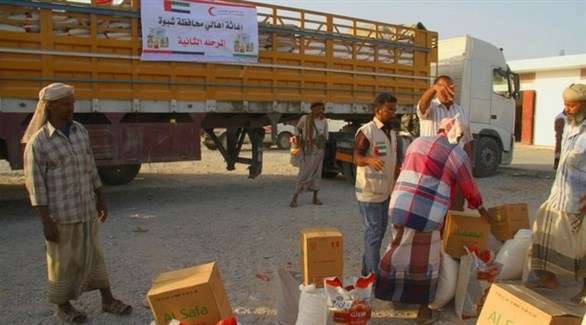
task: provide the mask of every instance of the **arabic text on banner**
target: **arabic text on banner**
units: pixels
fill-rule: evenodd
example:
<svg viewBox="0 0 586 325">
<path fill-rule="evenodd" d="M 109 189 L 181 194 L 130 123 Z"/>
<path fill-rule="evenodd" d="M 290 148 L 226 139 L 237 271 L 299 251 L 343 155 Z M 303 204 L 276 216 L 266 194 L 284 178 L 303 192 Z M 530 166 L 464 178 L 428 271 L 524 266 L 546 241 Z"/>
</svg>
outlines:
<svg viewBox="0 0 586 325">
<path fill-rule="evenodd" d="M 151 61 L 187 61 L 210 62 L 258 62 L 258 29 L 256 8 L 252 5 L 201 0 L 142 0 L 141 5 L 141 16 L 143 49 L 141 59 Z"/>
</svg>

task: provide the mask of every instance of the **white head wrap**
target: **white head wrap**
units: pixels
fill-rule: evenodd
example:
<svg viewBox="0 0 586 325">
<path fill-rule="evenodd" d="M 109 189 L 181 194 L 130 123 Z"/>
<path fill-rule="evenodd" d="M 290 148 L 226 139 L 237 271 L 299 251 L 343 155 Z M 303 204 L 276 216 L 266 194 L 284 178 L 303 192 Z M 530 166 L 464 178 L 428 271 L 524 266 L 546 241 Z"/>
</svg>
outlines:
<svg viewBox="0 0 586 325">
<path fill-rule="evenodd" d="M 567 101 L 573 102 L 580 101 L 586 101 L 586 85 L 584 84 L 572 84 L 564 90 L 563 95 L 563 99 Z"/>
<path fill-rule="evenodd" d="M 54 101 L 74 95 L 74 87 L 63 83 L 53 83 L 40 90 L 39 95 L 39 100 L 32 118 L 28 125 L 21 142 L 26 144 L 32 136 L 47 122 L 47 112 L 46 108 L 48 103 Z"/>
<path fill-rule="evenodd" d="M 450 118 L 446 118 L 441 121 L 439 126 L 439 130 L 444 130 L 447 136 L 449 143 L 453 144 L 457 144 L 459 140 L 463 135 L 466 130 L 465 122 L 464 124 L 460 118 L 460 114 L 458 114 L 454 117 Z"/>
</svg>

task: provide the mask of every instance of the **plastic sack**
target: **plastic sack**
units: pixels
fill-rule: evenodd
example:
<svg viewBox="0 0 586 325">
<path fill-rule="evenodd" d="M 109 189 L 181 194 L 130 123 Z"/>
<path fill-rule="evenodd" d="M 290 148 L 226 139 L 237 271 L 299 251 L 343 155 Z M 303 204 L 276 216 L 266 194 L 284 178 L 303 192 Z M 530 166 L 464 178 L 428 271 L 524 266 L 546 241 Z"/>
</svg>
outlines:
<svg viewBox="0 0 586 325">
<path fill-rule="evenodd" d="M 281 293 L 277 306 L 277 325 L 294 325 L 296 321 L 298 313 L 298 307 L 300 295 L 300 292 L 298 288 L 300 283 L 299 274 L 288 271 L 280 267 L 277 272 L 279 278 Z"/>
<path fill-rule="evenodd" d="M 524 265 L 527 263 L 527 251 L 532 242 L 532 231 L 527 229 L 522 229 L 517 232 L 513 239 L 507 240 L 497 255 L 495 261 L 497 263 L 502 264 L 502 268 L 500 272 L 497 276 L 497 280 L 518 280 L 522 278 Z"/>
<path fill-rule="evenodd" d="M 437 289 L 435 297 L 432 303 L 430 303 L 429 307 L 434 310 L 441 308 L 450 302 L 455 296 L 458 278 L 458 274 L 459 262 L 447 254 L 446 255 L 442 250 L 440 270 Z"/>
<path fill-rule="evenodd" d="M 323 289 L 318 289 L 312 284 L 307 286 L 301 285 L 299 287 L 300 291 L 300 295 L 298 308 L 299 310 L 297 316 L 296 325 L 325 325 L 327 317 L 327 299 Z"/>
<path fill-rule="evenodd" d="M 367 325 L 371 317 L 372 309 L 371 304 L 375 274 L 371 273 L 369 276 L 357 278 L 352 285 L 345 287 L 341 279 L 337 277 L 324 278 L 324 284 L 327 300 L 328 315 L 326 324 L 331 325 L 338 324 Z"/>
<path fill-rule="evenodd" d="M 491 284 L 495 281 L 496 277 L 500 270 L 500 265 L 494 263 L 495 254 L 490 251 L 478 252 L 475 250 L 466 248 L 467 254 L 461 257 L 458 275 L 458 280 L 455 297 L 455 310 L 457 315 L 462 319 L 477 317 L 479 314 Z"/>
</svg>

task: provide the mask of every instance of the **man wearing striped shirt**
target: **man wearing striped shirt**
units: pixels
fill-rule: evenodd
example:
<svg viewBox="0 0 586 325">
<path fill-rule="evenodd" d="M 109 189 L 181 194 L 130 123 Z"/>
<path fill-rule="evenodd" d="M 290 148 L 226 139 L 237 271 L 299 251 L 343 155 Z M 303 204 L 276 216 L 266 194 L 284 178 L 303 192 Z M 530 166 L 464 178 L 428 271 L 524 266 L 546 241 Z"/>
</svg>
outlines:
<svg viewBox="0 0 586 325">
<path fill-rule="evenodd" d="M 539 276 L 539 281 L 532 285 L 549 288 L 558 288 L 556 274 L 572 275 L 577 279 L 583 279 L 583 286 L 581 290 L 572 300 L 577 303 L 582 303 L 586 294 L 586 228 L 583 224 L 586 211 L 586 84 L 572 84 L 563 93 L 566 117 L 565 129 L 562 138 L 560 160 L 549 198 L 541 207 L 533 226 L 533 239 L 531 269 Z"/>
</svg>

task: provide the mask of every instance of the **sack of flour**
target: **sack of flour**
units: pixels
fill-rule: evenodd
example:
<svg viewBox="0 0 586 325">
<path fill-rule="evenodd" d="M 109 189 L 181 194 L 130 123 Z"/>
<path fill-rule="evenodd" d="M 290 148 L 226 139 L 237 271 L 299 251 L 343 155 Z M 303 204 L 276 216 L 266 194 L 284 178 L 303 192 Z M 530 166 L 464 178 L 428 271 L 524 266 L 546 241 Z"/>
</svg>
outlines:
<svg viewBox="0 0 586 325">
<path fill-rule="evenodd" d="M 442 251 L 438 284 L 435 297 L 432 303 L 430 303 L 429 307 L 434 310 L 440 309 L 451 301 L 455 295 L 458 277 L 459 262 L 450 256 Z"/>
<path fill-rule="evenodd" d="M 340 324 L 353 325 L 366 325 L 370 321 L 372 310 L 371 303 L 373 290 L 373 286 L 375 281 L 375 274 L 371 273 L 369 276 L 357 278 L 351 285 L 345 286 L 341 279 L 337 277 L 324 278 L 324 288 L 326 293 L 328 313 L 327 320 L 328 325 L 336 325 Z"/>
<path fill-rule="evenodd" d="M 327 316 L 327 299 L 324 292 L 324 289 L 317 289 L 314 284 L 306 286 L 302 285 L 299 286 L 300 294 L 297 317 L 295 325 L 325 325 Z"/>
</svg>

